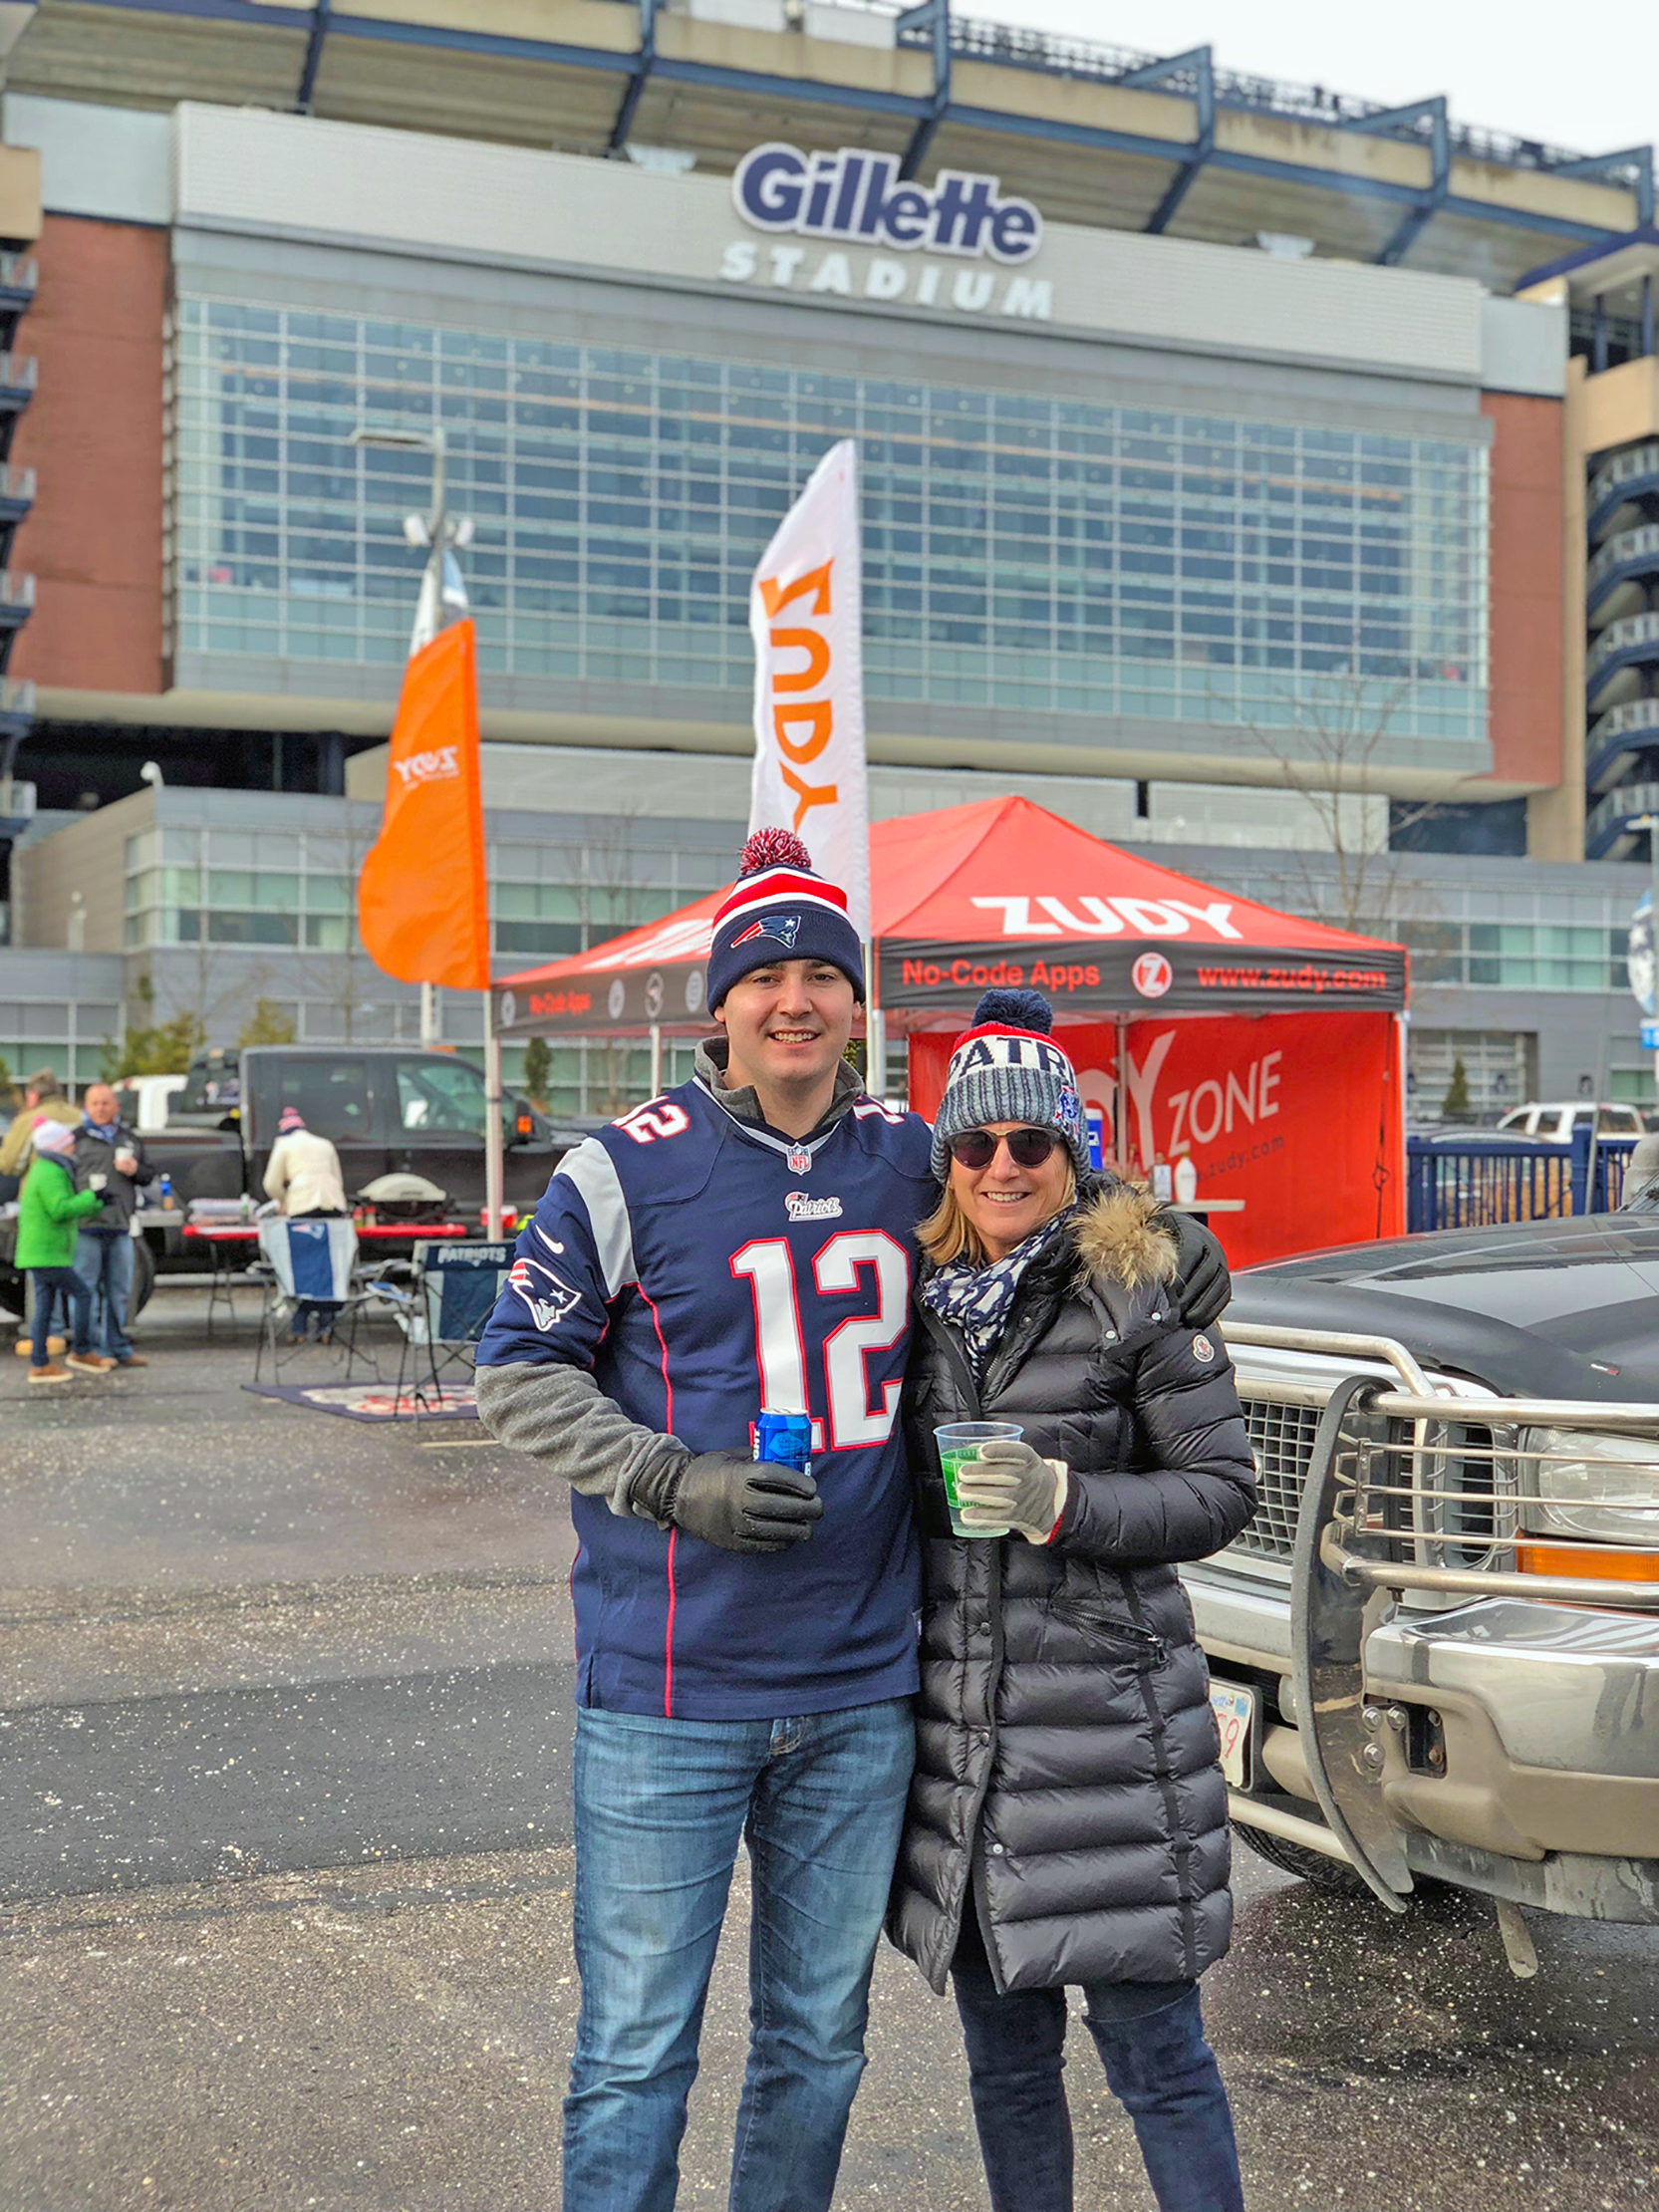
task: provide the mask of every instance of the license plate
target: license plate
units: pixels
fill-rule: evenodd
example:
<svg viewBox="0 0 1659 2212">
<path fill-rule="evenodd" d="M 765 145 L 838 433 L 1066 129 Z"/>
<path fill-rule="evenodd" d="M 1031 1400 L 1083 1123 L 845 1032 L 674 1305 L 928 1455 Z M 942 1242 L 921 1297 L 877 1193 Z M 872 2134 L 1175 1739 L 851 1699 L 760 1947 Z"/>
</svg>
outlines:
<svg viewBox="0 0 1659 2212">
<path fill-rule="evenodd" d="M 1210 1699 L 1219 1731 L 1224 1779 L 1230 1787 L 1242 1790 L 1247 1788 L 1247 1763 L 1255 1706 L 1255 1693 L 1250 1690 L 1212 1683 Z"/>
</svg>

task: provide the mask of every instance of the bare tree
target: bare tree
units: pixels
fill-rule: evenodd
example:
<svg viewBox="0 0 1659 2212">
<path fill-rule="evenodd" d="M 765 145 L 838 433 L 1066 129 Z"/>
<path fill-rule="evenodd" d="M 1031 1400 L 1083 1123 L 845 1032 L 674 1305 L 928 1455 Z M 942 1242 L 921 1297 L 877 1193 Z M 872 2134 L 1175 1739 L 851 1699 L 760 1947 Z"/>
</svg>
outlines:
<svg viewBox="0 0 1659 2212">
<path fill-rule="evenodd" d="M 186 914 L 193 917 L 194 937 L 178 944 L 153 947 L 149 964 L 151 1002 L 163 1016 L 209 1045 L 226 1041 L 226 1032 L 240 1026 L 252 996 L 273 991 L 276 981 L 268 959 L 247 959 L 256 947 L 215 937 L 202 831 L 196 831 L 195 896 L 194 906 L 177 908 L 181 924 Z"/>
<path fill-rule="evenodd" d="M 1284 785 L 1304 801 L 1319 829 L 1317 849 L 1298 848 L 1286 856 L 1299 882 L 1298 904 L 1313 918 L 1353 932 L 1397 926 L 1422 903 L 1422 889 L 1403 875 L 1405 852 L 1395 849 L 1394 838 L 1433 818 L 1447 801 L 1426 799 L 1393 812 L 1382 769 L 1386 745 L 1397 733 L 1397 717 L 1413 691 L 1409 679 L 1394 680 L 1382 688 L 1345 668 L 1331 673 L 1312 694 L 1286 695 L 1293 717 L 1285 726 L 1245 722 L 1251 738 L 1275 765 Z M 1372 829 L 1379 805 L 1390 806 L 1389 833 L 1379 844 Z"/>
<path fill-rule="evenodd" d="M 635 827 L 645 811 L 640 805 L 631 805 L 596 819 L 583 846 L 567 848 L 568 873 L 578 894 L 585 950 L 594 948 L 638 925 L 644 887 Z M 614 1116 L 639 1101 L 631 1064 L 638 1043 L 628 1038 L 605 1037 L 589 1041 L 587 1056 L 587 1107 L 590 1112 Z"/>
<path fill-rule="evenodd" d="M 353 804 L 347 803 L 340 831 L 328 834 L 328 842 L 339 850 L 347 901 L 344 913 L 316 918 L 326 925 L 337 925 L 338 944 L 301 945 L 294 958 L 294 972 L 303 996 L 333 1007 L 340 1015 L 342 1040 L 348 1043 L 362 1037 L 368 1016 L 382 1008 L 383 994 L 379 984 L 380 974 L 364 950 L 357 932 L 356 907 L 357 882 L 364 861 L 378 834 L 378 828 L 360 819 Z"/>
</svg>

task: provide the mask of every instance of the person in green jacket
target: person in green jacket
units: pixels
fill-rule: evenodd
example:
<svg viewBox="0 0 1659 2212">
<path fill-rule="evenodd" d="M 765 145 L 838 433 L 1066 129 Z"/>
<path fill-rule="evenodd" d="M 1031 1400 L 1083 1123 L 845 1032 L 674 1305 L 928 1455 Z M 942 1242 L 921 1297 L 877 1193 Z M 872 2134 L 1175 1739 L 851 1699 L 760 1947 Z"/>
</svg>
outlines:
<svg viewBox="0 0 1659 2212">
<path fill-rule="evenodd" d="M 33 1340 L 31 1383 L 51 1384 L 70 1380 L 69 1369 L 98 1375 L 112 1371 L 117 1363 L 93 1350 L 91 1338 L 92 1294 L 74 1268 L 78 1222 L 102 1211 L 108 1199 L 104 1190 L 92 1188 L 76 1193 L 71 1157 L 76 1131 L 56 1121 L 41 1120 L 31 1133 L 34 1156 L 20 1191 L 15 1263 L 30 1274 L 32 1288 Z M 73 1345 L 64 1367 L 57 1366 L 49 1357 L 48 1334 L 54 1291 L 63 1291 L 72 1314 Z"/>
</svg>

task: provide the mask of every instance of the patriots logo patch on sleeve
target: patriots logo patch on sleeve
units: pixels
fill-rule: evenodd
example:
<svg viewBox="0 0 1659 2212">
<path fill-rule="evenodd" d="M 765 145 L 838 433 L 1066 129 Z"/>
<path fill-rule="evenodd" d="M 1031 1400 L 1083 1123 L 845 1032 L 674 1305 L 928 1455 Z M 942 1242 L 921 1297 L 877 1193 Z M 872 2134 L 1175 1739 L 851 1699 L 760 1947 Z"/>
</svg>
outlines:
<svg viewBox="0 0 1659 2212">
<path fill-rule="evenodd" d="M 522 1257 L 515 1261 L 508 1273 L 508 1285 L 526 1306 L 538 1331 L 549 1333 L 581 1302 L 581 1292 L 548 1268 Z"/>
<path fill-rule="evenodd" d="M 762 937 L 773 939 L 792 952 L 803 920 L 799 915 L 767 917 L 753 924 L 732 941 L 734 949 Z"/>
</svg>

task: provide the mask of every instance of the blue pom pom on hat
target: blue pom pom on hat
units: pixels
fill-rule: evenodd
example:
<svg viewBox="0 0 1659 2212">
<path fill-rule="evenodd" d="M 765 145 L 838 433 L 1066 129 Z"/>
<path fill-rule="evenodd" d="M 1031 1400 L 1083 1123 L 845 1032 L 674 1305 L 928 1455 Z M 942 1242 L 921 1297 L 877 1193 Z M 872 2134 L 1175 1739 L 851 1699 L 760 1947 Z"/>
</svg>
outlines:
<svg viewBox="0 0 1659 2212">
<path fill-rule="evenodd" d="M 1028 987 L 992 986 L 982 993 L 974 1009 L 971 1027 L 994 1026 L 1010 1027 L 1029 1033 L 1049 1034 L 1052 1028 L 1052 1008 L 1040 990 Z"/>
<path fill-rule="evenodd" d="M 1064 1050 L 1052 1038 L 1052 1010 L 1044 994 L 1032 988 L 997 986 L 984 991 L 975 1007 L 972 1025 L 956 1040 L 933 1136 L 930 1165 L 936 1180 L 944 1184 L 949 1170 L 949 1146 L 952 1139 L 972 1129 L 1001 1122 L 1053 1128 L 1063 1137 L 1079 1175 L 1089 1170 L 1087 1125 L 1073 1065 Z"/>
</svg>

